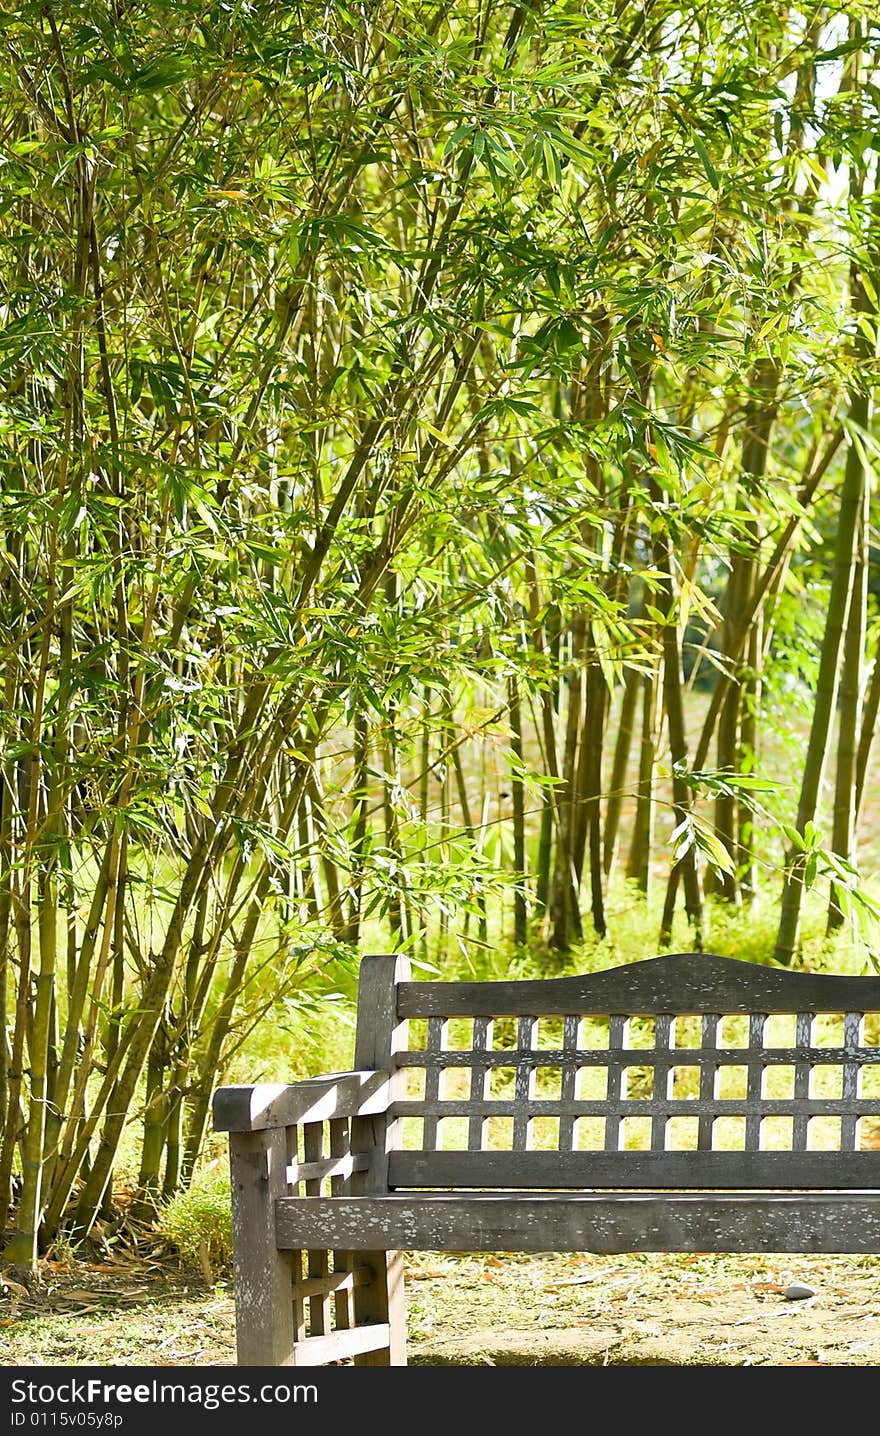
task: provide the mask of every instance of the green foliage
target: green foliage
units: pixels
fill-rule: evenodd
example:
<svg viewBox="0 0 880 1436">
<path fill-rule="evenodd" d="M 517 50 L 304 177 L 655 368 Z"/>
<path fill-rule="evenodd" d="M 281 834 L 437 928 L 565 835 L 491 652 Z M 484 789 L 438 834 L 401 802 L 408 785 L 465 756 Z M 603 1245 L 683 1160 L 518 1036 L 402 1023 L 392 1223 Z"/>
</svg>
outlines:
<svg viewBox="0 0 880 1436">
<path fill-rule="evenodd" d="M 177 1250 L 184 1261 L 200 1267 L 203 1272 L 211 1271 L 217 1274 L 231 1265 L 232 1255 L 231 1210 L 228 1181 L 219 1163 L 214 1163 L 213 1169 L 200 1172 L 189 1188 L 179 1192 L 159 1209 L 158 1222 L 160 1232 Z"/>
<path fill-rule="evenodd" d="M 682 945 L 702 941 L 701 874 L 734 901 L 755 892 L 758 868 L 802 873 L 782 823 L 807 835 L 788 798 L 796 765 L 778 775 L 767 739 L 800 757 L 821 664 L 830 566 L 848 574 L 856 552 L 838 554 L 841 476 L 875 456 L 867 405 L 876 372 L 876 26 L 855 0 L 801 12 L 724 0 L 713 8 L 571 0 L 488 9 L 471 3 L 134 6 L 83 3 L 5 8 L 0 83 L 0 1001 L 10 1029 L 1 1053 L 0 1213 L 11 1216 L 10 1260 L 27 1260 L 61 1228 L 90 1229 L 133 1121 L 139 1132 L 138 1215 L 189 1183 L 207 1134 L 211 1088 L 278 1029 L 299 1072 L 319 1046 L 327 993 L 348 994 L 367 938 L 441 969 L 528 939 L 551 965 L 583 943 L 587 902 L 599 944 L 616 942 L 605 879 L 615 860 L 646 890 L 684 872 L 688 922 Z M 853 842 L 836 842 L 809 869 L 870 918 Z M 696 740 L 684 723 L 729 680 L 735 697 Z M 877 640 L 868 628 L 851 644 L 857 693 Z M 641 729 L 614 753 L 627 682 Z M 663 916 L 664 943 L 683 920 Z"/>
</svg>

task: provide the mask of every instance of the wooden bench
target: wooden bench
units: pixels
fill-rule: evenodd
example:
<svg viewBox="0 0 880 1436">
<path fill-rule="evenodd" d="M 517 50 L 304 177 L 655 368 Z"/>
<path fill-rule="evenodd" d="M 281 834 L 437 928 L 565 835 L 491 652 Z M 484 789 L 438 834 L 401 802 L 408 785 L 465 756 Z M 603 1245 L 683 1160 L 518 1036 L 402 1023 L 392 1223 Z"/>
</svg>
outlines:
<svg viewBox="0 0 880 1436">
<path fill-rule="evenodd" d="M 672 955 L 572 978 L 492 982 L 413 982 L 403 957 L 368 957 L 361 962 L 354 1071 L 278 1086 L 227 1087 L 214 1094 L 215 1128 L 230 1133 L 235 1292 L 239 1365 L 406 1364 L 401 1251 L 880 1252 L 880 979 L 776 970 L 714 955 Z M 642 1149 L 629 1149 L 631 1124 L 645 1126 Z"/>
</svg>

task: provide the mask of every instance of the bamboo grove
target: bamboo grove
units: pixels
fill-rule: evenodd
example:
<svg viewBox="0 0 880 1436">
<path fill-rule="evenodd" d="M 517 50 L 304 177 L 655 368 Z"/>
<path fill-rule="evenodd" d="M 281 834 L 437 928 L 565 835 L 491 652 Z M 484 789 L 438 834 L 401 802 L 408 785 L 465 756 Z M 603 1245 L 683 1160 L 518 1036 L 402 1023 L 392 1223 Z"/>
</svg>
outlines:
<svg viewBox="0 0 880 1436">
<path fill-rule="evenodd" d="M 614 885 L 659 901 L 658 948 L 679 928 L 699 948 L 720 905 L 777 904 L 777 962 L 797 962 L 804 893 L 824 881 L 830 929 L 875 911 L 856 856 L 880 692 L 872 547 L 880 201 L 876 198 L 880 33 L 871 5 L 601 0 L 381 0 L 320 4 L 52 1 L 3 7 L 0 82 L 0 979 L 7 1031 L 0 1053 L 0 1195 L 8 1262 L 28 1264 L 63 1230 L 83 1235 L 111 1205 L 121 1144 L 138 1132 L 136 1212 L 144 1216 L 191 1178 L 205 1142 L 210 1094 L 257 1023 L 351 961 L 377 934 L 439 964 L 468 941 L 562 954 L 607 929 Z"/>
</svg>

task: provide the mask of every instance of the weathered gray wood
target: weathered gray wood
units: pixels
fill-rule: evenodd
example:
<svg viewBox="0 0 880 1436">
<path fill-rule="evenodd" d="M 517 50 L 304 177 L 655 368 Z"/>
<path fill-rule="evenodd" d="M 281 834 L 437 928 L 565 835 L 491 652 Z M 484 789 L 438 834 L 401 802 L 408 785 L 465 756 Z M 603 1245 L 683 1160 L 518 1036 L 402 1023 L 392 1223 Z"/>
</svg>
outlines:
<svg viewBox="0 0 880 1436">
<path fill-rule="evenodd" d="M 329 1335 L 332 1329 L 330 1296 L 327 1283 L 330 1272 L 329 1253 L 325 1248 L 307 1250 L 307 1273 L 309 1281 L 315 1284 L 314 1294 L 309 1298 L 309 1328 L 311 1337 Z M 303 1167 L 320 1168 L 324 1162 L 324 1123 L 310 1123 L 304 1126 L 303 1143 Z M 306 1196 L 312 1198 L 321 1196 L 322 1182 L 321 1177 L 303 1180 Z M 301 1354 L 297 1351 L 297 1365 Z"/>
<path fill-rule="evenodd" d="M 692 1151 L 581 1151 L 565 1153 L 548 1151 L 434 1152 L 402 1151 L 391 1155 L 389 1178 L 392 1189 L 461 1187 L 541 1190 L 546 1189 L 680 1188 L 685 1189 L 880 1189 L 880 1151 L 845 1152 L 827 1151 L 798 1152 L 776 1151 Z"/>
<path fill-rule="evenodd" d="M 287 1144 L 285 1131 L 275 1129 L 265 1132 L 230 1134 L 230 1161 L 237 1351 L 239 1366 L 288 1366 L 296 1364 L 292 1282 L 293 1266 L 290 1254 L 277 1248 L 275 1240 L 275 1199 L 286 1194 Z"/>
<path fill-rule="evenodd" d="M 801 1054 L 795 1059 L 794 1096 L 798 1101 L 807 1102 L 809 1098 L 811 1074 L 811 1051 L 814 1046 L 815 1015 L 809 1012 L 798 1012 L 796 1019 L 796 1042 Z M 792 1146 L 795 1151 L 804 1151 L 808 1148 L 809 1113 L 805 1110 L 793 1115 Z"/>
<path fill-rule="evenodd" d="M 352 1151 L 367 1153 L 371 1162 L 368 1171 L 357 1178 L 358 1190 L 365 1192 L 387 1190 L 387 1153 L 392 1146 L 399 1145 L 400 1123 L 396 1117 L 388 1118 L 388 1107 L 405 1096 L 405 1074 L 397 1063 L 397 1058 L 407 1045 L 407 1023 L 397 1015 L 399 985 L 409 977 L 410 963 L 405 957 L 393 955 L 365 957 L 360 964 L 355 1049 L 355 1063 L 358 1070 L 390 1072 L 386 1102 L 372 1114 L 364 1110 L 355 1116 L 352 1125 Z"/>
<path fill-rule="evenodd" d="M 399 991 L 398 1010 L 400 1017 L 557 1015 L 622 1013 L 636 1015 L 764 1012 L 768 1013 L 880 1011 L 880 977 L 806 973 L 773 968 L 711 954 L 674 954 L 570 978 L 450 983 L 431 982 L 403 983 Z"/>
<path fill-rule="evenodd" d="M 450 1060 L 444 1054 L 447 1023 L 441 1018 L 433 1017 L 428 1020 L 427 1027 L 426 1051 L 429 1059 L 425 1071 L 425 1099 L 427 1104 L 435 1103 L 439 1100 L 441 1068 Z M 437 1117 L 428 1111 L 425 1116 L 423 1127 L 423 1146 L 427 1149 L 434 1149 L 437 1145 L 438 1123 Z"/>
<path fill-rule="evenodd" d="M 577 1016 L 569 1015 L 564 1017 L 563 1032 L 563 1045 L 561 1061 L 560 1102 L 571 1103 L 575 1100 L 577 1075 L 576 1053 L 578 1045 L 578 1035 L 580 1020 Z M 567 1113 L 559 1117 L 559 1149 L 563 1152 L 572 1150 L 574 1146 L 574 1117 Z"/>
<path fill-rule="evenodd" d="M 280 1247 L 299 1240 L 304 1232 L 312 1243 L 336 1242 L 379 1249 L 385 1244 L 406 1250 L 533 1251 L 574 1251 L 618 1253 L 627 1251 L 808 1252 L 868 1253 L 880 1251 L 880 1191 L 861 1194 L 802 1192 L 788 1194 L 698 1193 L 627 1193 L 571 1195 L 409 1193 L 355 1199 L 283 1199 L 277 1204 L 276 1229 Z"/>
<path fill-rule="evenodd" d="M 604 1146 L 607 1151 L 616 1151 L 622 1146 L 620 1106 L 622 1097 L 622 1085 L 625 1062 L 623 1050 L 628 1040 L 629 1017 L 621 1014 L 612 1014 L 609 1019 L 609 1046 L 607 1056 L 607 1077 L 606 1100 L 600 1113 L 594 1114 L 604 1116 L 605 1123 Z"/>
<path fill-rule="evenodd" d="M 216 1131 L 251 1131 L 383 1112 L 387 1106 L 391 1089 L 388 1071 L 371 1069 L 310 1078 L 290 1085 L 276 1084 L 243 1085 L 218 1088 L 213 1097 L 213 1124 Z"/>
<path fill-rule="evenodd" d="M 468 1148 L 479 1152 L 483 1148 L 485 1132 L 485 1120 L 474 1107 L 489 1097 L 490 1070 L 485 1060 L 486 1055 L 492 1041 L 493 1024 L 491 1019 L 484 1017 L 477 1017 L 474 1022 L 473 1039 L 473 1051 L 469 1054 L 472 1063 L 471 1068 L 470 1101 L 472 1109 L 468 1127 Z M 423 1146 L 427 1149 L 428 1144 L 423 1142 Z"/>
<path fill-rule="evenodd" d="M 399 1100 L 405 1092 L 406 1071 L 395 1067 L 396 1054 L 406 1047 L 408 1025 L 398 1017 L 398 993 L 400 984 L 410 978 L 410 962 L 403 956 L 379 956 L 363 958 L 360 967 L 354 1065 L 358 1068 L 391 1071 L 389 1102 Z M 382 1243 L 373 1250 L 368 1245 L 366 1260 L 375 1269 L 376 1281 L 354 1291 L 355 1320 L 359 1323 L 387 1323 L 389 1332 L 386 1346 L 372 1349 L 356 1357 L 356 1365 L 406 1365 L 406 1319 L 403 1282 L 403 1255 Z M 371 1162 L 366 1172 L 355 1173 L 351 1179 L 354 1192 L 365 1193 L 387 1190 L 389 1148 L 400 1145 L 400 1122 L 390 1117 L 386 1113 L 352 1119 L 352 1150 L 367 1153 Z M 332 1245 L 362 1249 L 359 1243 L 339 1242 Z"/>
<path fill-rule="evenodd" d="M 298 1288 L 303 1284 L 306 1264 L 305 1254 L 301 1251 L 290 1252 L 293 1289 L 292 1311 L 294 1336 L 294 1365 L 297 1345 L 307 1337 L 307 1325 L 308 1303 L 299 1293 Z M 300 1140 L 300 1128 L 292 1126 L 284 1129 L 287 1160 L 286 1174 L 289 1194 L 297 1194 L 296 1175 L 298 1167 Z M 230 1144 L 234 1140 L 230 1136 Z"/>
<path fill-rule="evenodd" d="M 701 1021 L 701 1036 L 702 1048 L 705 1054 L 700 1065 L 700 1114 L 698 1120 L 698 1149 L 702 1151 L 711 1150 L 713 1142 L 713 1132 L 714 1120 L 710 1110 L 710 1103 L 715 1099 L 717 1087 L 717 1076 L 719 1071 L 718 1056 L 718 1034 L 720 1014 L 703 1014 Z"/>
<path fill-rule="evenodd" d="M 355 1171 L 368 1170 L 368 1158 L 363 1154 L 353 1155 L 350 1150 L 350 1121 L 343 1119 L 329 1122 L 329 1136 L 331 1159 L 338 1169 L 330 1173 L 330 1190 L 333 1197 L 347 1196 L 351 1194 L 350 1179 Z M 347 1330 L 355 1325 L 353 1294 L 355 1286 L 354 1275 L 356 1265 L 355 1254 L 349 1249 L 333 1249 L 335 1326 L 337 1330 Z M 363 1276 L 376 1277 L 371 1269 L 362 1270 Z"/>
<path fill-rule="evenodd" d="M 745 1106 L 746 1115 L 745 1126 L 745 1147 L 749 1150 L 756 1150 L 760 1144 L 760 1132 L 761 1116 L 760 1105 L 763 1088 L 763 1073 L 761 1063 L 764 1051 L 764 1036 L 767 1018 L 763 1013 L 752 1013 L 749 1017 L 749 1042 L 747 1064 L 747 1094 Z"/>
<path fill-rule="evenodd" d="M 651 1066 L 655 1049 L 623 1046 L 618 1048 L 583 1048 L 568 1052 L 563 1049 L 540 1049 L 525 1051 L 518 1048 L 502 1049 L 476 1054 L 468 1049 L 432 1053 L 414 1049 L 399 1053 L 395 1060 L 398 1066 L 416 1069 L 447 1066 L 468 1067 L 478 1059 L 479 1065 L 511 1067 L 521 1063 L 535 1067 L 560 1067 L 571 1059 L 577 1066 L 607 1067 L 610 1057 L 619 1065 Z M 707 1061 L 721 1065 L 745 1066 L 754 1060 L 765 1066 L 788 1066 L 802 1061 L 812 1065 L 840 1065 L 848 1061 L 868 1066 L 880 1064 L 880 1047 L 856 1047 L 804 1046 L 763 1048 L 756 1052 L 748 1048 L 715 1048 L 704 1046 L 673 1049 L 674 1066 L 697 1066 Z M 611 1020 L 622 1024 L 627 1020 L 621 1016 Z"/>
<path fill-rule="evenodd" d="M 846 1013 L 844 1017 L 844 1048 L 850 1050 L 857 1050 L 861 1044 L 864 1027 L 864 1016 L 860 1013 Z M 843 1063 L 842 1078 L 842 1095 L 845 1100 L 858 1102 L 860 1064 L 850 1058 Z M 858 1117 L 852 1112 L 841 1117 L 840 1146 L 842 1150 L 854 1150 L 856 1146 L 858 1125 Z"/>
<path fill-rule="evenodd" d="M 300 1283 L 294 1283 L 294 1296 L 305 1299 L 326 1290 L 332 1293 L 351 1292 L 358 1286 L 366 1285 L 374 1279 L 374 1273 L 371 1267 L 364 1265 L 358 1265 L 347 1271 L 336 1271 L 324 1277 L 306 1278 Z"/>
<path fill-rule="evenodd" d="M 246 1365 L 318 1365 L 349 1358 L 359 1365 L 405 1364 L 402 1250 L 486 1250 L 880 1252 L 880 1150 L 855 1151 L 859 1118 L 880 1115 L 880 1097 L 860 1097 L 861 1070 L 880 1062 L 880 1046 L 865 1043 L 862 1014 L 880 1010 L 880 979 L 794 973 L 716 957 L 681 953 L 578 978 L 480 984 L 411 983 L 406 959 L 379 956 L 362 962 L 354 1070 L 291 1085 L 224 1088 L 215 1095 L 215 1127 L 230 1131 L 239 1362 Z M 771 1115 L 792 1118 L 793 1151 L 760 1151 L 762 1122 Z M 809 1120 L 818 1116 L 839 1118 L 840 1151 L 807 1151 Z M 442 1117 L 466 1117 L 468 1151 L 435 1151 L 435 1132 Z M 712 1151 L 715 1121 L 725 1117 L 745 1117 L 744 1151 Z M 621 1123 L 632 1115 L 651 1119 L 651 1151 L 621 1150 Z M 697 1148 L 686 1151 L 667 1150 L 669 1120 L 678 1115 L 698 1118 Z M 796 1014 L 794 1047 L 764 1047 L 767 1014 Z M 577 1117 L 605 1118 L 604 1150 L 573 1151 Z M 513 1117 L 512 1151 L 480 1151 L 489 1117 Z M 559 1151 L 530 1151 L 531 1122 L 542 1115 L 559 1119 Z M 719 1021 L 725 1014 L 750 1016 L 747 1046 L 719 1047 Z M 448 1050 L 444 1031 L 450 1017 L 475 1017 L 472 1050 Z M 842 1014 L 843 1046 L 816 1046 L 815 1013 Z M 608 1048 L 580 1048 L 581 1018 L 608 1017 Z M 840 1097 L 811 1097 L 811 1072 L 831 1066 L 841 1073 Z M 674 1018 L 702 1015 L 700 1047 L 674 1047 Z M 538 1017 L 563 1018 L 561 1049 L 534 1049 Z M 495 1017 L 519 1017 L 516 1048 L 489 1050 Z M 577 1072 L 607 1069 L 606 1097 L 577 1098 Z M 765 1075 L 781 1066 L 795 1069 L 792 1096 L 766 1097 Z M 683 1099 L 672 1095 L 673 1070 L 689 1066 L 699 1073 L 699 1096 Z M 422 1117 L 425 1151 L 400 1151 L 402 1118 Z M 652 1070 L 652 1096 L 633 1099 L 624 1086 L 628 1066 Z M 743 1097 L 719 1097 L 719 1075 L 730 1066 L 746 1069 Z M 471 1069 L 467 1095 L 446 1098 L 442 1083 L 445 1068 Z M 490 1074 L 497 1066 L 515 1069 L 513 1096 L 490 1098 Z M 406 1051 L 407 1017 L 429 1017 L 425 1050 Z M 631 1046 L 629 1018 L 655 1017 L 653 1046 Z M 539 1072 L 560 1073 L 560 1097 L 535 1096 Z M 406 1098 L 407 1070 L 425 1069 L 425 1098 Z M 305 1124 L 303 1161 L 296 1151 L 296 1124 Z M 311 1307 L 312 1335 L 305 1337 L 302 1310 Z M 293 1184 L 304 1184 L 305 1198 L 287 1195 Z M 329 1121 L 330 1153 L 324 1151 L 324 1123 Z"/>
<path fill-rule="evenodd" d="M 655 1047 L 651 1064 L 653 1083 L 652 1103 L 654 1110 L 651 1121 L 651 1149 L 655 1152 L 663 1152 L 667 1145 L 667 1122 L 671 1110 L 675 1110 L 667 1099 L 674 1063 L 677 1059 L 671 1049 L 674 1019 L 665 1014 L 657 1015 L 655 1029 Z"/>
<path fill-rule="evenodd" d="M 563 1103 L 561 1099 L 532 1097 L 526 1104 L 513 1099 L 488 1099 L 475 1107 L 483 1116 L 516 1117 L 526 1112 L 529 1117 L 565 1114 L 575 1117 L 608 1115 L 614 1117 L 637 1116 L 652 1117 L 661 1112 L 669 1116 L 699 1116 L 703 1111 L 715 1116 L 790 1116 L 800 1114 L 811 1116 L 880 1116 L 880 1098 L 716 1098 L 705 1104 L 701 1098 L 646 1099 L 615 1097 L 585 1098 Z M 396 1116 L 422 1116 L 428 1111 L 437 1116 L 466 1117 L 476 1109 L 467 1097 L 430 1104 L 418 1099 L 395 1102 L 393 1109 Z"/>
<path fill-rule="evenodd" d="M 377 1349 L 387 1348 L 389 1339 L 389 1329 L 387 1324 L 378 1323 L 370 1326 L 355 1327 L 349 1330 L 340 1330 L 327 1335 L 310 1336 L 298 1344 L 296 1366 L 322 1366 L 336 1361 L 354 1358 L 357 1365 L 357 1358 Z"/>
<path fill-rule="evenodd" d="M 525 1015 L 520 1017 L 517 1026 L 517 1054 L 515 1077 L 515 1091 L 513 1107 L 513 1133 L 512 1140 L 514 1150 L 524 1151 L 529 1144 L 529 1105 L 534 1098 L 535 1090 L 535 1068 L 531 1063 L 519 1060 L 519 1054 L 531 1053 L 534 1049 L 537 1029 L 537 1018 Z"/>
<path fill-rule="evenodd" d="M 354 1154 L 348 1153 L 337 1157 L 331 1157 L 312 1162 L 300 1162 L 290 1167 L 288 1177 L 290 1182 L 321 1180 L 329 1178 L 337 1178 L 346 1179 L 356 1172 L 368 1170 L 369 1158 L 364 1154 Z"/>
</svg>

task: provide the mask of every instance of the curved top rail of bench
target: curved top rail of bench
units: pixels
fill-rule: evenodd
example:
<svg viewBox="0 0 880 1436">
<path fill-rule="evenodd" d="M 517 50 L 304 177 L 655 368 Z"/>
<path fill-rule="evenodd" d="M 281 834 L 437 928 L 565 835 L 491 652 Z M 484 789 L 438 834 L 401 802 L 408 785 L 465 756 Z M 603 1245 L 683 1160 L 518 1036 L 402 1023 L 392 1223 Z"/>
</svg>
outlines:
<svg viewBox="0 0 880 1436">
<path fill-rule="evenodd" d="M 830 1013 L 880 1011 L 880 976 L 853 976 L 792 971 L 712 954 L 671 954 L 574 977 L 483 982 L 405 982 L 398 985 L 398 1014 L 399 1018 L 487 1016 L 709 1014 L 825 1012 Z"/>
</svg>

